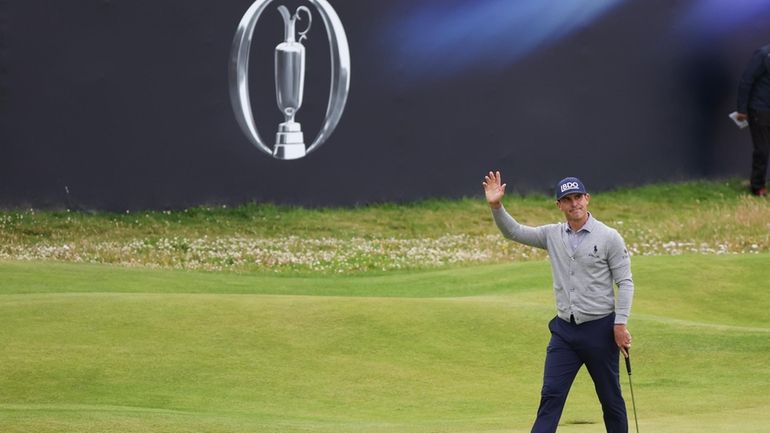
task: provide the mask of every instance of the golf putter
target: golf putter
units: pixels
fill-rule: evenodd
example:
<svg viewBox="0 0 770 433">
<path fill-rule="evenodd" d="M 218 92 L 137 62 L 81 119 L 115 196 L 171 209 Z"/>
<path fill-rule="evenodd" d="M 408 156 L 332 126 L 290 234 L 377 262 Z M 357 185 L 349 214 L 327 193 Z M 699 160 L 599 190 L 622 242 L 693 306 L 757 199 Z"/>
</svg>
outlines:
<svg viewBox="0 0 770 433">
<path fill-rule="evenodd" d="M 629 384 L 631 393 L 632 400 L 632 404 L 634 415 L 634 419 L 636 427 L 636 432 L 639 433 L 638 421 L 637 416 L 635 404 L 635 400 L 631 376 L 630 350 L 630 349 L 626 349 L 628 357 L 624 357 L 627 371 L 629 380 Z"/>
</svg>

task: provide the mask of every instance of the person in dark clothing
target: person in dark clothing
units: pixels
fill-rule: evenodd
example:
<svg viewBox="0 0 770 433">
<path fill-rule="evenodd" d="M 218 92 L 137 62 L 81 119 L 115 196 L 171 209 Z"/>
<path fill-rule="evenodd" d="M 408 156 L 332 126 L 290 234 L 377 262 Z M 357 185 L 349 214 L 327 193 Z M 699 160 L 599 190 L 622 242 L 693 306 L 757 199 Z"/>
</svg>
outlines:
<svg viewBox="0 0 770 433">
<path fill-rule="evenodd" d="M 766 184 L 768 161 L 770 154 L 770 45 L 765 45 L 755 51 L 739 82 L 737 104 L 737 120 L 741 121 L 748 120 L 753 143 L 752 166 L 750 182 L 751 191 L 755 195 L 764 197 L 768 194 Z"/>
</svg>

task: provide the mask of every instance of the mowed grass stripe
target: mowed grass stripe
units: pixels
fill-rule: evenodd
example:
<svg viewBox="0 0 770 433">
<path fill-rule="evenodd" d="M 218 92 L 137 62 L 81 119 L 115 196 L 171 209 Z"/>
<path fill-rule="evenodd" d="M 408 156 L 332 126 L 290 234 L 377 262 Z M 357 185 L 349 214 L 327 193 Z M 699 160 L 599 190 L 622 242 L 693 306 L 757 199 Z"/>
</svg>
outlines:
<svg viewBox="0 0 770 433">
<path fill-rule="evenodd" d="M 454 268 L 428 271 L 411 271 L 350 275 L 294 275 L 262 273 L 224 273 L 159 269 L 129 268 L 108 265 L 43 262 L 0 261 L 0 294 L 23 293 L 77 293 L 81 292 L 176 293 L 284 294 L 303 295 L 338 296 L 431 297 L 464 296 L 538 289 L 547 287 L 550 270 L 545 262 L 527 262 L 515 264 L 518 274 L 512 277 L 510 264 Z"/>
<path fill-rule="evenodd" d="M 450 267 L 439 270 L 397 271 L 348 275 L 283 274 L 259 273 L 234 273 L 136 268 L 98 264 L 78 264 L 53 262 L 0 261 L 0 294 L 70 292 L 195 293 L 232 293 L 352 296 L 425 297 L 441 297 L 501 294 L 550 288 L 550 265 L 544 261 Z M 762 296 L 762 289 L 770 286 L 767 279 L 770 272 L 765 265 L 770 261 L 770 253 L 731 255 L 636 256 L 631 261 L 636 281 L 641 278 L 641 290 L 669 290 L 676 291 L 677 287 L 696 285 L 700 288 L 692 293 L 680 292 L 690 300 L 700 300 L 705 296 L 730 296 L 736 290 L 753 301 L 756 296 Z M 699 302 L 687 302 L 696 306 Z"/>
</svg>

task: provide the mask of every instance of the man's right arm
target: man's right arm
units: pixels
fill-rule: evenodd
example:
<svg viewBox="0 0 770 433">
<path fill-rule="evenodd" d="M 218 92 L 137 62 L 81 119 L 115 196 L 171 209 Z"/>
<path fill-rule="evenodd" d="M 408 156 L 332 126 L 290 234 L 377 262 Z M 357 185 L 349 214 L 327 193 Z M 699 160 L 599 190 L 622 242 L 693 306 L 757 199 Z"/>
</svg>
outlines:
<svg viewBox="0 0 770 433">
<path fill-rule="evenodd" d="M 491 207 L 492 214 L 495 222 L 504 237 L 523 244 L 539 248 L 546 249 L 547 247 L 545 230 L 545 226 L 534 227 L 523 225 L 518 222 L 508 214 L 504 207 L 501 206 L 497 208 Z"/>
<path fill-rule="evenodd" d="M 522 225 L 520 224 L 508 214 L 502 205 L 502 198 L 504 197 L 506 184 L 502 182 L 501 174 L 499 171 L 493 172 L 490 171 L 485 177 L 482 183 L 487 201 L 491 209 L 496 224 L 504 236 L 509 239 L 531 246 L 546 249 L 546 242 L 545 227 L 540 227 L 536 228 Z"/>
</svg>

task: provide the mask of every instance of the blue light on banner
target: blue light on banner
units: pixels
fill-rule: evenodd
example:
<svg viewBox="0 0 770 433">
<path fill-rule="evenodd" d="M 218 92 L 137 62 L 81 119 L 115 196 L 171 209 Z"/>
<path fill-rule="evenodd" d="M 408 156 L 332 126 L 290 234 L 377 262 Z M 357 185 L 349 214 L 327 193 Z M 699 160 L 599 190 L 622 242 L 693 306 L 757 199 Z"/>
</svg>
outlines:
<svg viewBox="0 0 770 433">
<path fill-rule="evenodd" d="M 711 35 L 719 35 L 734 30 L 749 21 L 770 13 L 770 0 L 700 0 L 693 3 L 686 13 L 683 19 L 684 30 L 692 35 L 706 36 Z"/>
<path fill-rule="evenodd" d="M 624 0 L 477 0 L 473 1 L 421 1 L 407 11 L 394 17 L 386 24 L 385 35 L 391 56 L 388 60 L 392 67 L 397 68 L 403 78 L 410 79 L 455 75 L 474 68 L 499 68 L 509 66 L 525 55 L 540 47 L 553 42 L 581 28 L 585 27 Z"/>
</svg>

